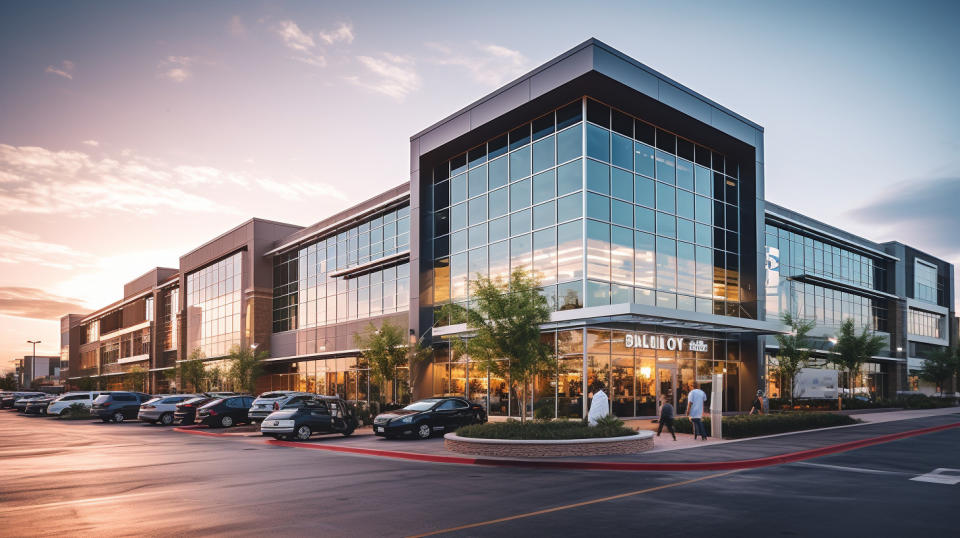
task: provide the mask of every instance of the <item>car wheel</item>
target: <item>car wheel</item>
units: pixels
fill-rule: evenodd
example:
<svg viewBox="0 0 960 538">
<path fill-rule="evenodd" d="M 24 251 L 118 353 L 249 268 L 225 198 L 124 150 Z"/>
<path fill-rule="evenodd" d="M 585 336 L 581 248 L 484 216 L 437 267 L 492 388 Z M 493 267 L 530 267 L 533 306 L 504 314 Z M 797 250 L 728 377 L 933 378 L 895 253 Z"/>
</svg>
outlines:
<svg viewBox="0 0 960 538">
<path fill-rule="evenodd" d="M 277 440 L 282 440 L 283 438 L 283 436 L 279 434 L 272 434 L 272 437 Z"/>
<path fill-rule="evenodd" d="M 71 417 L 72 412 L 68 409 L 62 411 L 59 415 L 64 418 L 68 418 Z"/>
<path fill-rule="evenodd" d="M 122 412 L 117 411 L 119 412 L 114 413 L 112 417 L 112 420 L 117 423 L 123 423 L 125 419 L 125 417 Z"/>
<path fill-rule="evenodd" d="M 417 434 L 420 439 L 428 439 L 431 435 L 431 431 L 430 427 L 427 423 L 423 423 L 418 426 L 417 430 Z"/>
<path fill-rule="evenodd" d="M 234 422 L 232 417 L 228 416 L 223 416 L 220 420 L 220 425 L 224 428 L 228 428 L 232 426 Z"/>
<path fill-rule="evenodd" d="M 101 418 L 102 422 L 106 423 L 110 422 L 110 418 L 108 417 L 104 418 Z"/>
<path fill-rule="evenodd" d="M 312 431 L 310 427 L 306 425 L 302 425 L 297 428 L 296 433 L 296 438 L 301 441 L 308 440 L 312 433 Z"/>
<path fill-rule="evenodd" d="M 343 432 L 342 431 L 342 435 L 346 437 L 352 435 L 353 431 L 354 433 L 354 428 L 350 428 Z"/>
<path fill-rule="evenodd" d="M 159 421 L 162 425 L 167 426 L 171 425 L 173 422 L 173 415 L 169 413 L 164 413 L 166 414 L 161 415 Z"/>
</svg>

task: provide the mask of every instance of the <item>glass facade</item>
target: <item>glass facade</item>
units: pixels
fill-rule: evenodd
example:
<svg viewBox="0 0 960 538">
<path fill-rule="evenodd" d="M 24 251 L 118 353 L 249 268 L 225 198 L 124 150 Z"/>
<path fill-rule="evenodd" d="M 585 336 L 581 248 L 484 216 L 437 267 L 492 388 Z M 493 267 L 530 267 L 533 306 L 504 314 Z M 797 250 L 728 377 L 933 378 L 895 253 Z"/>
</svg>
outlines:
<svg viewBox="0 0 960 538">
<path fill-rule="evenodd" d="M 943 338 L 944 315 L 911 308 L 908 311 L 908 330 L 909 334 L 934 338 Z"/>
<path fill-rule="evenodd" d="M 286 390 L 308 392 L 325 395 L 338 395 L 349 401 L 377 401 L 382 390 L 386 391 L 388 400 L 393 400 L 392 396 L 396 393 L 396 402 L 407 403 L 411 400 L 408 382 L 409 374 L 407 368 L 398 368 L 395 380 L 387 386 L 382 387 L 369 377 L 369 371 L 362 359 L 355 357 L 334 359 L 300 361 L 289 364 L 287 373 L 270 373 L 261 378 L 261 391 Z"/>
<path fill-rule="evenodd" d="M 186 304 L 188 333 L 187 350 L 188 355 L 195 349 L 200 349 L 206 357 L 214 357 L 226 355 L 231 347 L 241 345 L 242 277 L 242 252 L 241 251 L 187 275 Z"/>
<path fill-rule="evenodd" d="M 885 291 L 886 271 L 883 261 L 812 238 L 771 224 L 766 224 L 766 247 L 779 250 L 779 268 L 776 286 L 767 288 L 767 319 L 775 319 L 782 312 L 790 312 L 823 326 L 838 327 L 846 318 L 852 318 L 857 327 L 865 326 L 875 331 L 888 332 L 888 312 L 887 301 L 856 293 L 840 287 L 834 288 L 797 280 L 805 275 L 811 275 L 870 290 Z"/>
<path fill-rule="evenodd" d="M 914 290 L 914 298 L 918 300 L 934 304 L 938 304 L 938 289 L 937 268 L 918 259 L 915 262 L 914 273 L 915 277 Z"/>
<path fill-rule="evenodd" d="M 631 331 L 589 328 L 545 332 L 541 337 L 555 352 L 555 362 L 549 370 L 536 377 L 529 390 L 527 415 L 538 418 L 582 418 L 585 401 L 589 406 L 590 390 L 597 381 L 603 382 L 614 414 L 621 417 L 654 416 L 658 413 L 658 397 L 665 397 L 675 404 L 681 414 L 686 408 L 686 396 L 697 382 L 706 393 L 710 394 L 713 373 L 725 374 L 725 409 L 739 409 L 739 348 L 736 343 L 696 336 L 690 337 L 707 342 L 707 352 L 675 351 L 626 347 L 626 337 Z M 441 348 L 436 355 L 433 367 L 433 395 L 438 396 L 460 396 L 485 406 L 491 416 L 519 416 L 521 399 L 509 382 L 482 368 L 467 357 L 452 362 L 448 348 Z"/>
<path fill-rule="evenodd" d="M 747 316 L 739 301 L 739 165 L 720 154 L 587 98 L 570 104 L 516 128 L 442 164 L 433 169 L 434 279 L 434 305 L 470 306 L 470 282 L 478 275 L 506 278 L 515 267 L 531 270 L 539 277 L 550 306 L 556 310 L 624 303 L 635 303 L 731 316 Z M 447 324 L 449 310 L 437 308 L 436 324 Z"/>
<path fill-rule="evenodd" d="M 390 263 L 354 273 L 337 276 L 339 272 L 409 250 L 409 205 L 379 215 L 358 225 L 302 246 L 297 250 L 277 255 L 274 262 L 273 331 L 279 332 L 383 315 L 407 310 L 410 296 L 408 263 Z"/>
<path fill-rule="evenodd" d="M 177 349 L 178 345 L 179 329 L 179 288 L 168 289 L 161 292 L 160 329 L 162 348 L 163 351 L 172 351 Z"/>
</svg>

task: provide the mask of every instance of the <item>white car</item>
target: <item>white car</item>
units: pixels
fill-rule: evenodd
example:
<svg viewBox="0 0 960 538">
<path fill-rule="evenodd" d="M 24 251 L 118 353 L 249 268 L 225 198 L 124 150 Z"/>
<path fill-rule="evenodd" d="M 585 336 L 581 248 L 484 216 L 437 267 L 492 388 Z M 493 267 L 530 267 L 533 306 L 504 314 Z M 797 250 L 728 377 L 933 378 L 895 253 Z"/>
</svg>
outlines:
<svg viewBox="0 0 960 538">
<path fill-rule="evenodd" d="M 295 398 L 311 398 L 316 396 L 312 393 L 293 391 L 270 391 L 262 394 L 254 400 L 251 407 L 248 412 L 248 418 L 252 421 L 261 421 L 274 411 L 278 410 Z"/>
<path fill-rule="evenodd" d="M 71 412 L 70 407 L 75 404 L 79 404 L 83 406 L 89 411 L 93 401 L 101 393 L 97 392 L 69 392 L 52 401 L 47 408 L 47 415 L 59 416 L 65 412 L 69 414 Z"/>
<path fill-rule="evenodd" d="M 166 426 L 173 424 L 177 404 L 183 403 L 184 401 L 198 397 L 198 394 L 177 394 L 175 395 L 165 395 L 159 396 L 145 402 L 140 406 L 138 414 L 138 419 L 142 421 L 156 424 L 156 422 Z"/>
</svg>

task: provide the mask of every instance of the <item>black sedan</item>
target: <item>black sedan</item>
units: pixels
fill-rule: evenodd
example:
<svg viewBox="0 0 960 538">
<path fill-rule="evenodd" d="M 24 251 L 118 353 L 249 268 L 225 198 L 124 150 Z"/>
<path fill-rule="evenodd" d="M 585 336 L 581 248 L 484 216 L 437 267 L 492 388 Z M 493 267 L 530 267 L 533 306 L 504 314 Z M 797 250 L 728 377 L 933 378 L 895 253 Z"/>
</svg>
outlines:
<svg viewBox="0 0 960 538">
<path fill-rule="evenodd" d="M 233 396 L 213 400 L 197 409 L 196 423 L 205 424 L 211 427 L 221 427 L 226 428 L 241 423 L 249 423 L 248 412 L 253 400 L 253 396 Z"/>
<path fill-rule="evenodd" d="M 286 439 L 307 440 L 314 433 L 339 433 L 345 436 L 350 436 L 358 426 L 358 422 L 352 411 L 341 398 L 333 397 L 316 396 L 289 404 L 267 416 L 261 423 L 261 433 L 265 436 L 271 436 L 277 439 L 286 438 Z"/>
<path fill-rule="evenodd" d="M 374 420 L 374 434 L 389 439 L 399 437 L 415 436 L 421 439 L 427 439 L 435 432 L 454 431 L 460 426 L 483 423 L 487 420 L 486 412 L 481 405 L 472 403 L 462 398 L 445 397 L 420 400 L 398 410 L 380 414 Z"/>
<path fill-rule="evenodd" d="M 26 414 L 46 415 L 47 407 L 57 396 L 49 396 L 32 400 L 26 405 L 23 411 Z"/>
<path fill-rule="evenodd" d="M 206 404 L 218 398 L 212 397 L 204 396 L 190 399 L 176 405 L 176 409 L 174 413 L 174 424 L 185 425 L 190 425 L 194 423 L 196 417 L 197 409 Z"/>
</svg>

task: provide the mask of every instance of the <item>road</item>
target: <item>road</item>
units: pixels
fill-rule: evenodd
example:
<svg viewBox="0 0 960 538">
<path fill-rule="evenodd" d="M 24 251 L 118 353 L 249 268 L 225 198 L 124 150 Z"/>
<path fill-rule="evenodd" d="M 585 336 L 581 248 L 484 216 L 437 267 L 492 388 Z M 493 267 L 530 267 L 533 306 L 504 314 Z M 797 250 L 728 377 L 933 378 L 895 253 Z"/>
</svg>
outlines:
<svg viewBox="0 0 960 538">
<path fill-rule="evenodd" d="M 405 536 L 460 528 L 441 533 L 450 536 L 534 536 L 580 534 L 611 536 L 834 536 L 957 535 L 960 485 L 911 480 L 937 468 L 960 469 L 960 427 L 792 464 L 730 472 L 647 472 L 569 471 L 485 467 L 414 462 L 270 445 L 260 438 L 194 436 L 140 423 L 110 424 L 29 417 L 2 410 L 0 420 L 0 536 L 75 535 L 223 535 Z"/>
</svg>

